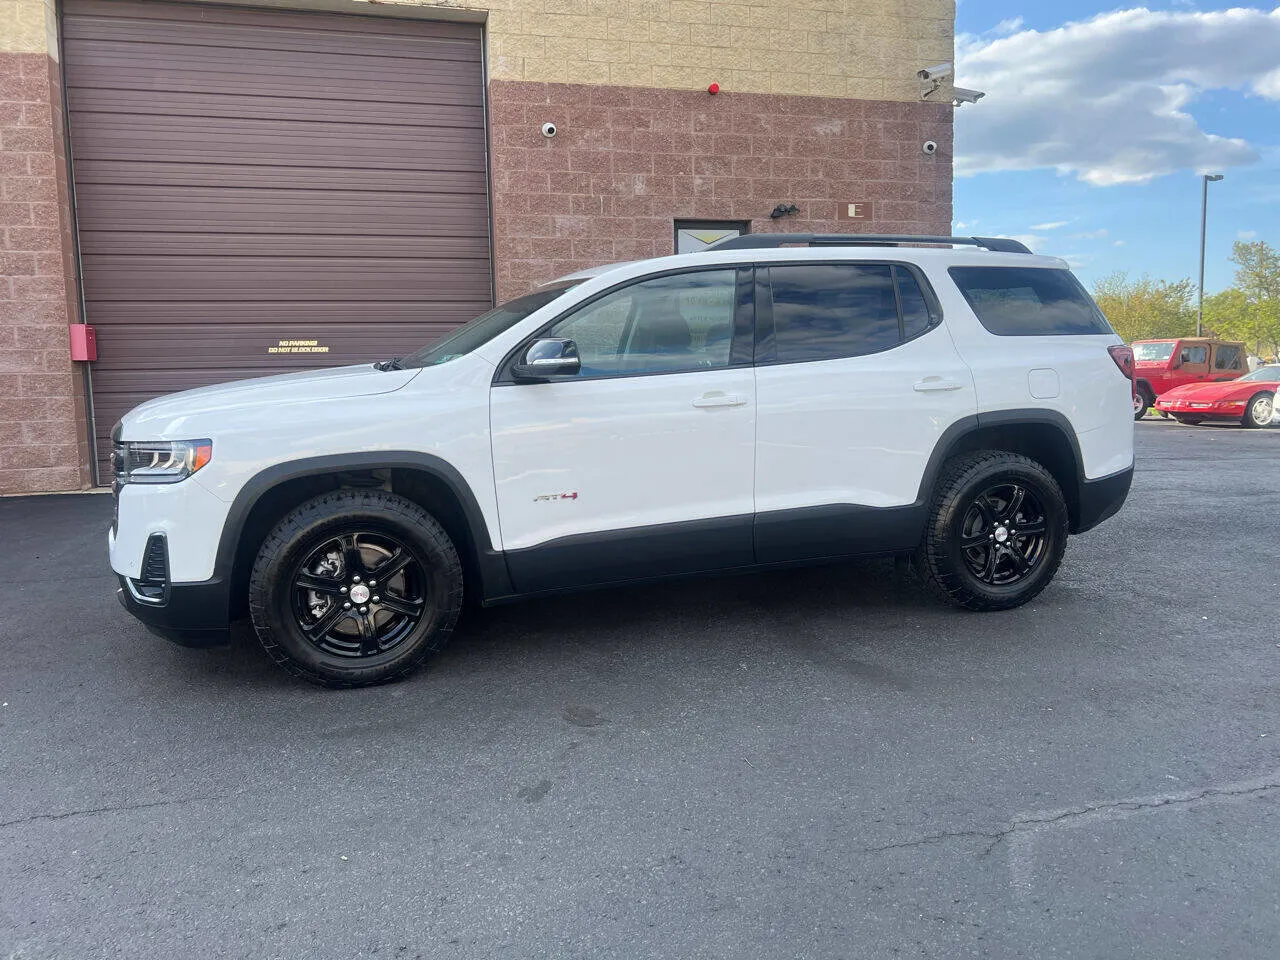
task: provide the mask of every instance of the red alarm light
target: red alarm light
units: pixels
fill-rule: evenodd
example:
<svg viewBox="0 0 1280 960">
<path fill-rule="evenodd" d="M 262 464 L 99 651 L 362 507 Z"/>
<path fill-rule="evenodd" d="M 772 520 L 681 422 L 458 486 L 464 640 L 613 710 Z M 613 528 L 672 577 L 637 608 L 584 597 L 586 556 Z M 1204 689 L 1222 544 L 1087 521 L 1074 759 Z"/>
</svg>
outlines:
<svg viewBox="0 0 1280 960">
<path fill-rule="evenodd" d="M 712 82 L 708 88 L 708 93 L 714 96 L 720 92 L 720 85 L 716 82 Z"/>
</svg>

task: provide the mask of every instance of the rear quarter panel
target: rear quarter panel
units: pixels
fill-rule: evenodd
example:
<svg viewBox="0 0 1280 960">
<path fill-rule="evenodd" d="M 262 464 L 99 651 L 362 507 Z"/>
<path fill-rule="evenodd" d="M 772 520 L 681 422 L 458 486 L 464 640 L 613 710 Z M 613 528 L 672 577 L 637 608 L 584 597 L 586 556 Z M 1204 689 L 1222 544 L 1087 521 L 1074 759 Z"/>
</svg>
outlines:
<svg viewBox="0 0 1280 960">
<path fill-rule="evenodd" d="M 1085 477 L 1092 480 L 1132 467 L 1134 426 L 1131 385 L 1108 353 L 1107 347 L 1124 343 L 1118 335 L 1042 336 L 995 336 L 984 328 L 947 272 L 949 266 L 1038 266 L 987 254 L 927 265 L 927 271 L 943 309 L 945 319 L 961 356 L 973 371 L 979 412 L 1028 408 L 1060 412 L 1074 426 L 1081 452 Z"/>
</svg>

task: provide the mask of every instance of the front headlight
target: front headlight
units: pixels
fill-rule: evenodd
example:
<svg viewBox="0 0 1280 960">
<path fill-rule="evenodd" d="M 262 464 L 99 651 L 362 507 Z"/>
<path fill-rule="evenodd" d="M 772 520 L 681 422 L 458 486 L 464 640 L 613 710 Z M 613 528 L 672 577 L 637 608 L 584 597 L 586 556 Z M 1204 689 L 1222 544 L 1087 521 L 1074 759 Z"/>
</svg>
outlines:
<svg viewBox="0 0 1280 960">
<path fill-rule="evenodd" d="M 195 473 L 211 460 L 212 444 L 208 439 L 183 441 L 116 441 L 113 453 L 113 467 L 116 481 L 120 483 L 176 483 Z"/>
</svg>

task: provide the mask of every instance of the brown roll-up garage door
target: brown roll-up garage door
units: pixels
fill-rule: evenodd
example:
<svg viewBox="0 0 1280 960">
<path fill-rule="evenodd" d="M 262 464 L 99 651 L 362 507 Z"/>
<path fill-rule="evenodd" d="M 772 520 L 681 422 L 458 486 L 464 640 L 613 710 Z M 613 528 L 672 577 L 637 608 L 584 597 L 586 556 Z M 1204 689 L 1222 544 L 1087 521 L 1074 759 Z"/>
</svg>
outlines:
<svg viewBox="0 0 1280 960">
<path fill-rule="evenodd" d="M 99 359 L 91 368 L 99 462 L 107 462 L 111 426 L 131 407 L 155 395 L 215 382 L 402 355 L 488 308 L 491 301 L 481 28 L 477 25 L 121 0 L 69 0 L 64 6 L 63 47 L 87 320 L 97 328 Z"/>
</svg>

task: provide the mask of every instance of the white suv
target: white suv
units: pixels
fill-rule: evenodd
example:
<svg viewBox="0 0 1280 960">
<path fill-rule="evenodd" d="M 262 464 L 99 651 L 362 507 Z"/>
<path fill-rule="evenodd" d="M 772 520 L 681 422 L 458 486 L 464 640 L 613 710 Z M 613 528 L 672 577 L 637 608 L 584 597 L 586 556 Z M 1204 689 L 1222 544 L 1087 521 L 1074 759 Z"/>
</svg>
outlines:
<svg viewBox="0 0 1280 960">
<path fill-rule="evenodd" d="M 560 279 L 481 316 L 439 343 L 397 360 L 215 386 L 153 400 L 130 412 L 115 430 L 116 515 L 108 541 L 123 604 L 154 632 L 188 646 L 226 641 L 230 622 L 248 613 L 265 649 L 290 672 L 324 685 L 353 686 L 403 676 L 446 642 L 466 598 L 483 604 L 591 585 L 875 555 L 912 555 L 926 581 L 951 603 L 979 611 L 1025 604 L 1049 583 L 1062 559 L 1067 538 L 1115 514 L 1128 494 L 1133 468 L 1132 356 L 1062 260 L 1034 256 L 1013 241 L 978 238 L 828 237 L 790 234 L 741 236 L 702 253 L 603 267 Z"/>
</svg>

